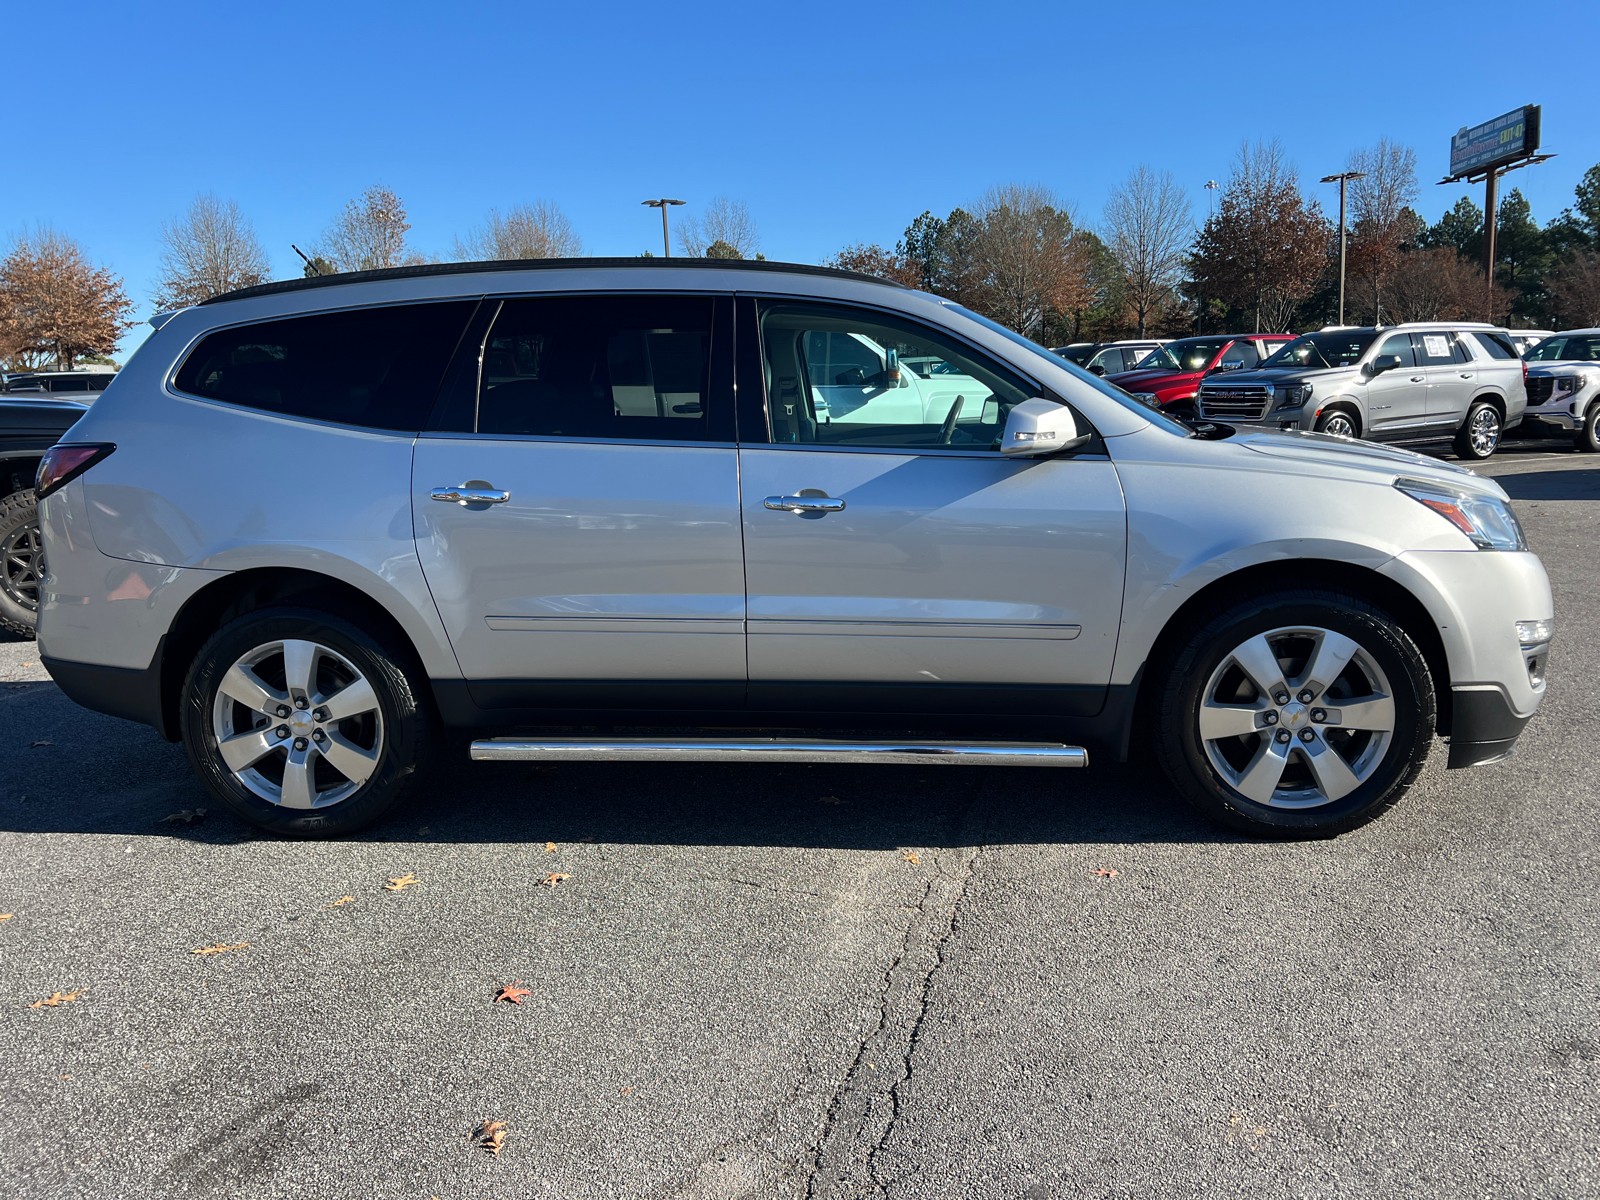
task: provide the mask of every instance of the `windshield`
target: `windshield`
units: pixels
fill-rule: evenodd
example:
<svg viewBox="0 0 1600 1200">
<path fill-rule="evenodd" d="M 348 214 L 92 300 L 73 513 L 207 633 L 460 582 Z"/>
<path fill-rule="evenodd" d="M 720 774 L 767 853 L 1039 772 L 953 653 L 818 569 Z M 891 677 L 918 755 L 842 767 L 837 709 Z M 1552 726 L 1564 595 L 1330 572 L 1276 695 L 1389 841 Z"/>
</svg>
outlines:
<svg viewBox="0 0 1600 1200">
<path fill-rule="evenodd" d="M 1261 364 L 1263 369 L 1285 369 L 1292 368 L 1323 369 L 1352 366 L 1357 363 L 1378 335 L 1375 330 L 1327 331 L 1303 335 L 1284 345 Z"/>
<path fill-rule="evenodd" d="M 1097 343 L 1081 343 L 1055 348 L 1052 352 L 1080 366 L 1086 362 L 1095 349 Z"/>
<path fill-rule="evenodd" d="M 1546 338 L 1524 356 L 1529 361 L 1600 361 L 1600 335 L 1562 335 Z"/>
<path fill-rule="evenodd" d="M 1136 370 L 1201 371 L 1233 339 L 1193 338 L 1175 341 L 1153 351 L 1137 363 Z"/>
<path fill-rule="evenodd" d="M 1193 433 L 1189 428 L 1171 419 L 1156 406 L 1137 400 L 1132 394 L 1093 375 L 1048 349 L 985 317 L 950 301 L 942 301 L 950 308 L 998 334 L 1057 368 L 1066 370 L 1077 380 L 1082 382 L 1158 427 L 1185 438 L 1190 437 Z"/>
</svg>

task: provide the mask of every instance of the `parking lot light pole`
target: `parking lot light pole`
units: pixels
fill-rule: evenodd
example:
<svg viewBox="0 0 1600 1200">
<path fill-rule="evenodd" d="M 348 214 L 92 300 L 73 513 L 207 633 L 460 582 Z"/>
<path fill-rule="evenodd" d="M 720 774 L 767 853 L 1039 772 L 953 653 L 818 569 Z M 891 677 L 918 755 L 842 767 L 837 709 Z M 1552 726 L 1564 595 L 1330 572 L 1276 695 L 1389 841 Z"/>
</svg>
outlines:
<svg viewBox="0 0 1600 1200">
<path fill-rule="evenodd" d="M 663 232 L 664 255 L 670 258 L 670 244 L 668 230 L 668 219 L 667 210 L 669 206 L 680 206 L 687 203 L 680 199 L 659 198 L 643 201 L 642 205 L 659 208 L 661 212 Z"/>
<path fill-rule="evenodd" d="M 1346 193 L 1347 183 L 1351 180 L 1364 178 L 1365 174 L 1361 172 L 1348 171 L 1343 173 L 1328 176 L 1321 179 L 1323 183 L 1337 182 L 1339 186 L 1339 288 L 1338 325 L 1343 326 L 1345 322 L 1346 238 Z"/>
</svg>

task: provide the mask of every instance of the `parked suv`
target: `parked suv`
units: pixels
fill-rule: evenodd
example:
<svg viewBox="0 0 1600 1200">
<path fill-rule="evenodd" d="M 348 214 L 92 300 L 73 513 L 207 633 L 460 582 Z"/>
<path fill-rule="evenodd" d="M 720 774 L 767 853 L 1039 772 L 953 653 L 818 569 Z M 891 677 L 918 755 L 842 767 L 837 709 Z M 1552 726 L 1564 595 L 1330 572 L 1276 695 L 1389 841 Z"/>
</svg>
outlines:
<svg viewBox="0 0 1600 1200">
<path fill-rule="evenodd" d="M 1292 338 L 1289 334 L 1218 335 L 1180 339 L 1168 343 L 1144 357 L 1130 373 L 1108 375 L 1109 380 L 1151 406 L 1160 408 L 1178 417 L 1192 417 L 1195 412 L 1195 399 L 1200 383 L 1210 375 L 1254 368 Z"/>
<path fill-rule="evenodd" d="M 1188 800 L 1233 827 L 1280 836 L 1330 835 L 1375 817 L 1404 793 L 1442 733 L 1452 768 L 1503 760 L 1540 703 L 1552 623 L 1551 589 L 1499 486 L 1462 469 L 1388 449 L 1177 424 L 1048 351 L 946 300 L 862 275 L 776 263 L 615 259 L 427 266 L 269 284 L 224 296 L 167 318 L 39 470 L 47 569 L 39 625 L 41 659 L 70 698 L 182 740 L 198 777 L 219 801 L 261 828 L 305 837 L 351 830 L 383 813 L 444 751 L 443 728 L 473 730 L 473 758 L 767 761 L 1084 766 L 1089 756 L 1155 755 Z M 963 403 L 914 408 L 894 402 L 906 365 L 961 380 Z"/>
<path fill-rule="evenodd" d="M 1579 451 L 1600 452 L 1600 329 L 1583 329 L 1550 335 L 1526 354 L 1527 419 L 1570 432 Z"/>
<path fill-rule="evenodd" d="M 1199 411 L 1205 418 L 1230 424 L 1308 430 L 1381 441 L 1422 441 L 1450 439 L 1459 457 L 1478 460 L 1492 456 L 1504 432 L 1522 421 L 1525 406 L 1524 365 L 1503 333 L 1488 325 L 1421 323 L 1385 327 L 1329 328 L 1294 339 L 1254 371 L 1206 381 L 1199 393 Z"/>
<path fill-rule="evenodd" d="M 1078 343 L 1054 348 L 1053 352 L 1065 358 L 1093 374 L 1103 376 L 1121 373 L 1132 369 L 1152 352 L 1166 343 L 1161 340 L 1131 339 L 1108 343 Z"/>
</svg>

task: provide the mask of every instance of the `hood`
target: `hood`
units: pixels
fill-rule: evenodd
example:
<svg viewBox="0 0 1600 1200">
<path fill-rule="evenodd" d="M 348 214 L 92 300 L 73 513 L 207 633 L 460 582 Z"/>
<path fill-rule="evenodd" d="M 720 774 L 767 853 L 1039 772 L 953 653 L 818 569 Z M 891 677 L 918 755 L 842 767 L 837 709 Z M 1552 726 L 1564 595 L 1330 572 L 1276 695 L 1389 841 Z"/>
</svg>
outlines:
<svg viewBox="0 0 1600 1200">
<path fill-rule="evenodd" d="M 1132 391 L 1141 386 L 1158 386 L 1198 379 L 1202 373 L 1197 371 L 1186 372 L 1167 369 L 1148 369 L 1123 372 L 1106 376 L 1107 380 L 1126 390 Z"/>
<path fill-rule="evenodd" d="M 1566 375 L 1587 369 L 1592 372 L 1600 369 L 1600 363 L 1588 360 L 1555 360 L 1536 363 L 1526 363 L 1528 376 L 1541 376 Z"/>
<path fill-rule="evenodd" d="M 1450 487 L 1487 493 L 1505 500 L 1506 494 L 1494 480 L 1478 475 L 1474 471 L 1402 448 L 1294 430 L 1287 431 L 1238 433 L 1223 443 L 1259 454 L 1327 467 L 1330 474 L 1378 476 L 1387 484 L 1400 477 L 1428 480 Z"/>
<path fill-rule="evenodd" d="M 23 435 L 34 435 L 52 433 L 58 436 L 70 428 L 89 410 L 88 405 L 75 401 L 50 399 L 46 394 L 10 393 L 0 396 L 0 433 Z"/>
<path fill-rule="evenodd" d="M 1269 369 L 1242 370 L 1209 375 L 1202 385 L 1232 386 L 1236 384 L 1265 384 L 1282 385 L 1290 382 L 1315 381 L 1320 378 L 1347 375 L 1355 368 L 1330 368 L 1308 369 L 1301 367 L 1281 367 Z"/>
</svg>

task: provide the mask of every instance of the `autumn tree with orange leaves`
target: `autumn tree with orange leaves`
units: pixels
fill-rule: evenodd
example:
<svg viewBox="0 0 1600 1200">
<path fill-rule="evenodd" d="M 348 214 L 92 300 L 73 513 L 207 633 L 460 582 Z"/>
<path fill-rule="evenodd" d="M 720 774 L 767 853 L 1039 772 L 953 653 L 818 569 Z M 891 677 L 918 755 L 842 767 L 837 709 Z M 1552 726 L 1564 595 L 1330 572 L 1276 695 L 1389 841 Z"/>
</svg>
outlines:
<svg viewBox="0 0 1600 1200">
<path fill-rule="evenodd" d="M 0 357 L 18 366 L 36 368 L 52 361 L 67 370 L 83 358 L 112 355 L 123 333 L 135 323 L 129 316 L 133 308 L 120 279 L 105 268 L 94 266 L 76 240 L 44 227 L 34 233 L 20 236 L 0 264 Z"/>
</svg>

